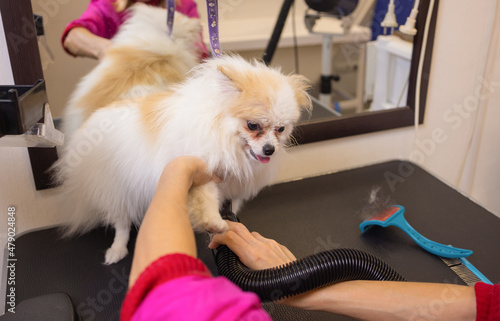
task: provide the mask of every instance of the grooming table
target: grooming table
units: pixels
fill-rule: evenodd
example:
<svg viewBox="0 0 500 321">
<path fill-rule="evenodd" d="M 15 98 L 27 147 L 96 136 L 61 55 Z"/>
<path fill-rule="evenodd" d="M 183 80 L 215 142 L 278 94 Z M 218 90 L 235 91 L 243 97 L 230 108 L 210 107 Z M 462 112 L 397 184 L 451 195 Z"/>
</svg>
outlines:
<svg viewBox="0 0 500 321">
<path fill-rule="evenodd" d="M 377 186 L 397 203 L 406 207 L 405 217 L 415 229 L 431 240 L 475 251 L 468 259 L 473 265 L 494 283 L 500 283 L 500 219 L 414 164 L 398 161 L 384 163 L 276 185 L 266 188 L 252 201 L 246 204 L 238 217 L 250 230 L 254 230 L 285 245 L 299 258 L 322 251 L 337 248 L 351 248 L 363 250 L 380 258 L 389 264 L 409 281 L 464 284 L 439 258 L 423 250 L 399 229 L 374 227 L 362 235 L 358 226 L 363 220 L 361 212 L 367 203 L 371 189 Z M 55 227 L 26 233 L 16 239 L 16 305 L 26 299 L 59 292 L 67 293 L 83 320 L 109 321 L 118 320 L 120 307 L 126 291 L 136 233 L 132 232 L 128 257 L 116 264 L 108 266 L 102 264 L 105 250 L 111 245 L 114 234 L 112 230 L 96 229 L 76 239 L 60 240 Z M 318 312 L 310 312 L 266 302 L 264 306 L 274 320 L 353 320 L 347 317 Z M 197 239 L 199 255 L 216 276 L 217 272 L 211 252 L 207 249 L 208 237 L 204 234 L 198 234 Z M 5 287 L 6 273 L 5 268 L 1 287 Z"/>
</svg>

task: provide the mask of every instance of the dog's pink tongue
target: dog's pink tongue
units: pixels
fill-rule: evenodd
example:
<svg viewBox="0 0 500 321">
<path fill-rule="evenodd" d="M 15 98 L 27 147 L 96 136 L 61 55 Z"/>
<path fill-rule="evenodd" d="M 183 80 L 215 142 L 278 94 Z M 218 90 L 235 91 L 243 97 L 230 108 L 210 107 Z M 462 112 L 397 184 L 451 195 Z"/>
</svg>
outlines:
<svg viewBox="0 0 500 321">
<path fill-rule="evenodd" d="M 262 163 L 268 163 L 270 161 L 270 157 L 265 157 L 257 155 L 256 154 L 257 159 Z"/>
</svg>

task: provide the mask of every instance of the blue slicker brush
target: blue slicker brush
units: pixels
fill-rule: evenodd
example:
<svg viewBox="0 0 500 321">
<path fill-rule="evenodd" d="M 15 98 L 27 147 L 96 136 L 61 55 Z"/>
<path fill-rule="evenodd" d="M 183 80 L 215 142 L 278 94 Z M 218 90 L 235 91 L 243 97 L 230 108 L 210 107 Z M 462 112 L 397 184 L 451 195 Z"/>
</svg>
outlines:
<svg viewBox="0 0 500 321">
<path fill-rule="evenodd" d="M 384 227 L 393 226 L 398 227 L 411 237 L 417 244 L 427 251 L 438 256 L 448 258 L 462 258 L 470 256 L 473 252 L 473 251 L 465 249 L 457 248 L 432 241 L 426 238 L 416 231 L 405 219 L 404 214 L 405 208 L 402 206 L 394 205 L 388 207 L 362 222 L 360 225 L 361 232 L 363 233 L 372 226 L 376 225 Z"/>
</svg>

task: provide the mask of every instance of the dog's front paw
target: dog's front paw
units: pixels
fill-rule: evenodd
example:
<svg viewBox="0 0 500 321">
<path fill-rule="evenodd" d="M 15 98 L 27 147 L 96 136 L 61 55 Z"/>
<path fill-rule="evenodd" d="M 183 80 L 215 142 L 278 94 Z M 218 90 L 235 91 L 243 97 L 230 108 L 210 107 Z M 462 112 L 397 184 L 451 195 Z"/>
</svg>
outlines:
<svg viewBox="0 0 500 321">
<path fill-rule="evenodd" d="M 220 218 L 204 219 L 203 222 L 203 227 L 207 232 L 212 233 L 221 234 L 226 232 L 229 228 L 229 227 L 226 221 L 219 217 Z"/>
<path fill-rule="evenodd" d="M 111 247 L 106 251 L 105 258 L 105 264 L 108 265 L 116 263 L 125 257 L 128 253 L 128 251 L 126 247 Z"/>
</svg>

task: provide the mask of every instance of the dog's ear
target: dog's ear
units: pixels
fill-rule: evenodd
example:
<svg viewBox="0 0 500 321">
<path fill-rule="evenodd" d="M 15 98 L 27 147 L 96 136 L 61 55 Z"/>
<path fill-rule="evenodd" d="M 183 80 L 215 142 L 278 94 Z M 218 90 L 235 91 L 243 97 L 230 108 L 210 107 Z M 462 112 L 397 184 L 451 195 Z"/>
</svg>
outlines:
<svg viewBox="0 0 500 321">
<path fill-rule="evenodd" d="M 240 78 L 242 77 L 241 72 L 235 69 L 226 67 L 227 66 L 218 66 L 217 68 L 228 81 L 227 83 L 233 88 L 240 92 L 244 89 L 243 88 L 240 82 Z"/>
<path fill-rule="evenodd" d="M 295 75 L 289 75 L 288 78 L 289 82 L 293 89 L 295 94 L 295 97 L 299 105 L 310 113 L 312 110 L 312 101 L 307 91 L 311 88 L 311 85 L 307 78 L 301 75 L 293 74 Z"/>
</svg>

